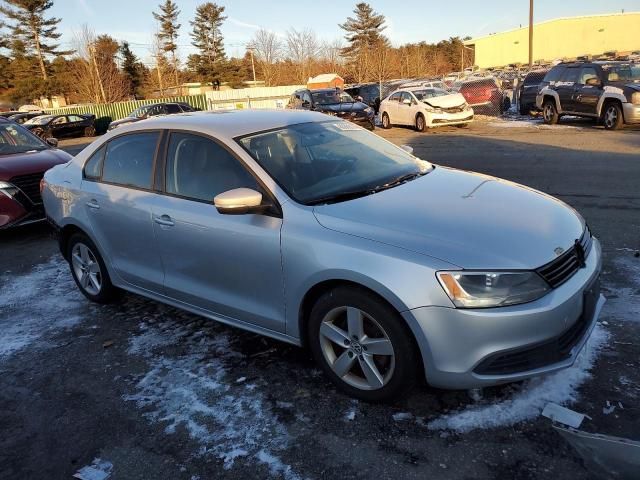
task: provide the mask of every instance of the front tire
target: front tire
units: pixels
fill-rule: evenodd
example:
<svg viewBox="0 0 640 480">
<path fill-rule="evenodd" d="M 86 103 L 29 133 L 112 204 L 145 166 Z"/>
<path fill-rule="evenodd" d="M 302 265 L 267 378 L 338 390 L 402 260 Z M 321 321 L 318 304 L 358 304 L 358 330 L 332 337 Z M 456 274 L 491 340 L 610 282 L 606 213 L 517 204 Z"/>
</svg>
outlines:
<svg viewBox="0 0 640 480">
<path fill-rule="evenodd" d="M 392 125 L 390 121 L 390 119 L 387 113 L 386 112 L 382 114 L 382 118 L 381 120 L 383 129 L 390 129 Z"/>
<path fill-rule="evenodd" d="M 545 124 L 552 125 L 556 125 L 559 121 L 559 116 L 554 100 L 546 100 L 543 105 L 543 119 Z"/>
<path fill-rule="evenodd" d="M 89 126 L 84 129 L 84 136 L 87 137 L 91 137 L 95 136 L 96 132 L 94 127 L 93 126 Z"/>
<path fill-rule="evenodd" d="M 424 132 L 426 128 L 426 122 L 424 116 L 421 114 L 416 115 L 415 126 L 416 131 L 420 132 Z"/>
<path fill-rule="evenodd" d="M 623 113 L 620 105 L 616 102 L 611 102 L 607 104 L 606 103 L 602 119 L 602 122 L 606 130 L 617 130 L 623 127 L 624 123 Z"/>
<path fill-rule="evenodd" d="M 324 294 L 315 304 L 310 315 L 308 327 L 309 344 L 315 360 L 334 384 L 343 392 L 353 397 L 370 402 L 386 401 L 397 397 L 411 388 L 415 382 L 417 374 L 418 356 L 410 333 L 398 313 L 391 307 L 374 295 L 362 289 L 347 287 L 338 287 Z"/>
<path fill-rule="evenodd" d="M 74 235 L 70 238 L 68 243 L 67 258 L 69 262 L 72 275 L 76 284 L 85 297 L 94 302 L 102 304 L 111 303 L 119 297 L 120 290 L 113 286 L 104 262 L 94 243 L 85 235 L 78 233 Z"/>
</svg>

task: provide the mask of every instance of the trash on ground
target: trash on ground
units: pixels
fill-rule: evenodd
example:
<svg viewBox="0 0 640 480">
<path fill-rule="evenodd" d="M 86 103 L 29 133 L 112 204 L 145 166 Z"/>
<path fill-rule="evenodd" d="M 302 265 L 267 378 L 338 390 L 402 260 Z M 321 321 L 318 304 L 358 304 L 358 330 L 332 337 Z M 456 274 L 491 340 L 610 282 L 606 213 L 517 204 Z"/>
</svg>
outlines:
<svg viewBox="0 0 640 480">
<path fill-rule="evenodd" d="M 542 415 L 552 420 L 552 421 L 564 424 L 574 428 L 578 428 L 586 416 L 584 415 L 554 403 L 548 403 L 542 411 Z"/>
<path fill-rule="evenodd" d="M 579 454 L 583 459 L 587 468 L 604 478 L 611 478 L 625 480 L 637 479 L 640 471 L 640 442 L 618 437 L 599 434 L 594 434 L 560 426 L 556 425 L 552 426 Z"/>
</svg>

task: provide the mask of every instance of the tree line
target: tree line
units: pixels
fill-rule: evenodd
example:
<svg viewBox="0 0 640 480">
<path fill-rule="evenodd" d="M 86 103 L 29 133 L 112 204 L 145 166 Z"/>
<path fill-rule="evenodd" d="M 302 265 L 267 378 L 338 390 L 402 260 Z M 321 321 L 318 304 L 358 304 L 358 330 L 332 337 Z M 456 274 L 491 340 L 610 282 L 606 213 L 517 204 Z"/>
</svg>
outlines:
<svg viewBox="0 0 640 480">
<path fill-rule="evenodd" d="M 184 21 L 177 3 L 172 0 L 165 0 L 152 13 L 158 28 L 146 62 L 135 55 L 129 43 L 104 34 L 97 34 L 86 24 L 75 34 L 73 42 L 64 49 L 60 46 L 58 27 L 62 20 L 48 14 L 55 0 L 0 0 L 0 98 L 13 104 L 28 103 L 37 98 L 64 95 L 68 103 L 104 103 L 178 93 L 177 87 L 185 82 L 202 82 L 240 87 L 248 80 L 264 81 L 267 86 L 306 83 L 309 77 L 322 73 L 338 73 L 348 82 L 383 81 L 393 78 L 407 78 L 442 75 L 462 67 L 462 40 L 456 37 L 433 44 L 424 42 L 393 47 L 385 34 L 386 18 L 366 3 L 357 3 L 352 15 L 339 25 L 345 37 L 331 41 L 321 40 L 311 28 L 290 28 L 284 35 L 262 28 L 247 41 L 244 55 L 240 58 L 230 57 L 226 54 L 222 28 L 226 19 L 225 7 L 211 1 L 197 6 L 194 18 L 188 21 L 190 40 L 195 52 L 181 59 L 178 40 Z M 469 57 L 465 66 L 473 64 Z"/>
</svg>

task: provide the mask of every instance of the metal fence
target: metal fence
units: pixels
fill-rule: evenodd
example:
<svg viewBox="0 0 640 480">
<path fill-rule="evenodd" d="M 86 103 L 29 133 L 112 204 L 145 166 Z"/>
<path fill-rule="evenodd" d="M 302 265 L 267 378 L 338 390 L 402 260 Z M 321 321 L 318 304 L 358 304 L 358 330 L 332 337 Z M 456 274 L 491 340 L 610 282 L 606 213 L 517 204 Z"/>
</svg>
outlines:
<svg viewBox="0 0 640 480">
<path fill-rule="evenodd" d="M 297 90 L 305 87 L 305 85 L 289 85 L 285 86 L 251 88 L 215 91 L 206 92 L 207 106 L 209 110 L 248 109 L 249 108 L 259 109 L 278 108 L 284 108 L 293 92 Z"/>
<path fill-rule="evenodd" d="M 111 103 L 112 104 L 92 104 L 64 107 L 53 109 L 45 109 L 45 113 L 57 115 L 64 114 L 92 114 L 96 116 L 96 130 L 100 133 L 106 131 L 109 123 L 127 116 L 133 111 L 141 106 L 151 104 L 166 102 L 177 102 L 186 103 L 195 108 L 204 110 L 208 109 L 207 99 L 205 95 L 196 95 L 192 96 L 183 96 L 132 101 Z"/>
</svg>

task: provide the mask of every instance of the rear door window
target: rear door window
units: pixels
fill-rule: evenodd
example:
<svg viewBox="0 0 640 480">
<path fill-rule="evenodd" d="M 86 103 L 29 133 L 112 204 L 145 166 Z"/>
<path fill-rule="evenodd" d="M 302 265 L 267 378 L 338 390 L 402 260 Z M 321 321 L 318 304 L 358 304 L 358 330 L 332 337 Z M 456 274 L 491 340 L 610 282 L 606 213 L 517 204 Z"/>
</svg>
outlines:
<svg viewBox="0 0 640 480">
<path fill-rule="evenodd" d="M 155 154 L 160 134 L 159 132 L 142 132 L 144 133 L 129 134 L 118 137 L 108 143 L 103 169 L 102 178 L 104 182 L 130 187 L 148 190 L 152 188 L 152 174 Z"/>
<path fill-rule="evenodd" d="M 555 82 L 559 81 L 566 68 L 567 67 L 561 66 L 557 66 L 550 70 L 544 78 L 543 82 Z"/>
<path fill-rule="evenodd" d="M 576 67 L 568 67 L 564 72 L 560 80 L 563 83 L 568 84 L 572 84 L 577 83 L 579 79 L 580 69 Z"/>
</svg>

